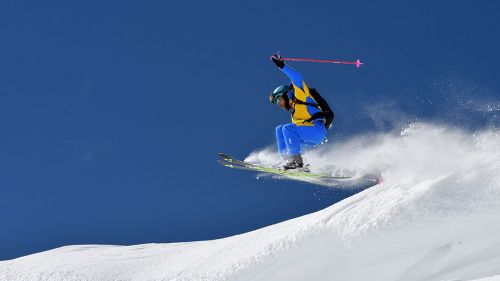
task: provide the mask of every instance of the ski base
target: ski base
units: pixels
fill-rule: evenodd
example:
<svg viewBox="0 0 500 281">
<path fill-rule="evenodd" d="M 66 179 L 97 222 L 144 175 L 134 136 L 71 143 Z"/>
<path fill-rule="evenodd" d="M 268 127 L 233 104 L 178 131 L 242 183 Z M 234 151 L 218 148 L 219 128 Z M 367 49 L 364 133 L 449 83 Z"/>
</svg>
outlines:
<svg viewBox="0 0 500 281">
<path fill-rule="evenodd" d="M 382 181 L 379 175 L 366 175 L 362 177 L 354 179 L 355 178 L 344 176 L 335 176 L 310 172 L 306 169 L 285 170 L 279 167 L 269 167 L 258 165 L 240 160 L 223 153 L 219 153 L 219 158 L 218 163 L 229 168 L 263 173 L 294 180 L 304 181 L 306 182 L 328 186 L 337 186 L 341 185 L 346 186 L 364 186 L 367 188 L 378 184 Z"/>
</svg>

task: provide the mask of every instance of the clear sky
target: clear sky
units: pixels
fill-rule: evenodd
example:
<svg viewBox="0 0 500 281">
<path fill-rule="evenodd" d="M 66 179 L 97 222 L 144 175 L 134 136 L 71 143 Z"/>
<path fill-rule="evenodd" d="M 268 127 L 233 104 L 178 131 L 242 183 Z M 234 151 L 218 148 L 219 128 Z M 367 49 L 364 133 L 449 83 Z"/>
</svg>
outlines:
<svg viewBox="0 0 500 281">
<path fill-rule="evenodd" d="M 274 144 L 274 126 L 288 121 L 290 116 L 268 103 L 267 95 L 275 87 L 288 81 L 269 60 L 269 55 L 278 50 L 285 56 L 339 59 L 360 59 L 367 64 L 358 70 L 351 66 L 299 63 L 292 64 L 311 86 L 318 88 L 336 111 L 335 125 L 329 136 L 331 142 L 359 134 L 392 129 L 391 112 L 398 112 L 415 120 L 427 120 L 470 128 L 485 125 L 491 116 L 469 112 L 461 101 L 500 100 L 500 22 L 498 1 L 356 1 L 7 1 L 0 4 L 0 261 L 69 244 L 125 244 L 175 242 L 218 238 L 248 231 L 321 209 L 351 194 L 296 182 L 257 180 L 249 173 L 227 169 L 218 165 L 216 153 L 220 151 L 243 158 L 253 150 Z"/>
</svg>

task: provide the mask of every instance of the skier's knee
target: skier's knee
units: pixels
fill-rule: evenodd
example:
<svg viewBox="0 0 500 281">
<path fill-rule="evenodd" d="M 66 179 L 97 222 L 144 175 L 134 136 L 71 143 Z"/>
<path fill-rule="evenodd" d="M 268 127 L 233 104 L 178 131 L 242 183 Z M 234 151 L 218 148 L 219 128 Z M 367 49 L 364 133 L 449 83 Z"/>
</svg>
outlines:
<svg viewBox="0 0 500 281">
<path fill-rule="evenodd" d="M 295 127 L 296 125 L 292 123 L 288 124 L 284 124 L 282 128 L 283 131 L 289 131 L 287 132 L 294 131 L 295 131 Z"/>
<path fill-rule="evenodd" d="M 284 125 L 282 124 L 280 125 L 278 125 L 275 130 L 276 130 L 277 133 L 282 133 L 282 130 Z"/>
</svg>

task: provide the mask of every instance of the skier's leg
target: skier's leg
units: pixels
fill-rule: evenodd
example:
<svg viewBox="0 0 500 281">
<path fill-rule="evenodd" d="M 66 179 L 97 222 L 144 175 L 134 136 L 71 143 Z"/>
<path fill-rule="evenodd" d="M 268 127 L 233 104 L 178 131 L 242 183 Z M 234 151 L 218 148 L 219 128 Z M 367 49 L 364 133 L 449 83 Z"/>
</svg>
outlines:
<svg viewBox="0 0 500 281">
<path fill-rule="evenodd" d="M 298 126 L 292 123 L 288 124 L 284 124 L 282 128 L 284 140 L 286 147 L 287 153 L 291 156 L 298 155 L 301 153 L 300 140 L 300 136 L 297 130 Z"/>
<path fill-rule="evenodd" d="M 314 126 L 297 126 L 297 130 L 298 134 L 300 137 L 300 141 L 303 148 L 316 146 L 322 143 L 326 136 L 326 129 L 322 122 L 318 121 L 314 123 Z"/>
<path fill-rule="evenodd" d="M 287 152 L 287 150 L 283 133 L 283 126 L 285 125 L 278 125 L 276 128 L 276 136 L 278 151 L 280 155 L 285 155 Z"/>
<path fill-rule="evenodd" d="M 283 168 L 286 170 L 290 169 L 303 168 L 303 160 L 301 156 L 301 145 L 300 136 L 297 130 L 298 126 L 292 123 L 291 124 L 287 124 L 283 126 L 283 132 L 285 143 L 287 148 L 287 152 L 289 156 L 288 162 L 283 165 Z"/>
</svg>

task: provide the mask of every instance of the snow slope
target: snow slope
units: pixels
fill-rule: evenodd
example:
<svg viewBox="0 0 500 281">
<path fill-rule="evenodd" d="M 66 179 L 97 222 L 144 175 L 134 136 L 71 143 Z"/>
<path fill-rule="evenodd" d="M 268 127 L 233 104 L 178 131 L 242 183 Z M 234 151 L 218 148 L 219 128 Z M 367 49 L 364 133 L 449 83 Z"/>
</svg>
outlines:
<svg viewBox="0 0 500 281">
<path fill-rule="evenodd" d="M 360 136 L 350 141 L 307 154 L 305 158 L 312 163 L 324 167 L 346 162 L 347 168 L 357 170 L 379 169 L 383 172 L 384 182 L 318 212 L 243 234 L 217 240 L 183 243 L 118 246 L 88 245 L 64 247 L 12 260 L 0 262 L 0 280 L 10 281 L 19 280 L 94 280 L 98 281 L 119 280 L 370 280 L 500 280 L 500 135 L 494 130 L 468 132 L 427 124 L 414 124 L 401 132 L 372 136 Z M 250 156 L 253 160 L 274 161 L 275 156 L 267 152 L 256 152 Z"/>
</svg>

